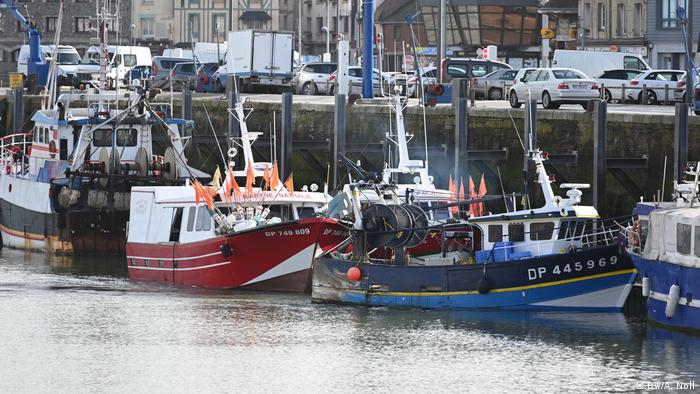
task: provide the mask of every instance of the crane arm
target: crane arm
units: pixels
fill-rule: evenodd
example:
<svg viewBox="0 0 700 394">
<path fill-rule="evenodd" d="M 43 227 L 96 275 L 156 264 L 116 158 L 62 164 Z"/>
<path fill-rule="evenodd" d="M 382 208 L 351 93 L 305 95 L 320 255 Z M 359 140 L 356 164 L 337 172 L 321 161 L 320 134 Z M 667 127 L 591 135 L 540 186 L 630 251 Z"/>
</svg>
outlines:
<svg viewBox="0 0 700 394">
<path fill-rule="evenodd" d="M 26 32 L 28 37 L 30 52 L 27 67 L 27 75 L 38 74 L 39 84 L 44 87 L 46 80 L 46 76 L 48 69 L 43 63 L 40 58 L 40 33 L 36 26 L 36 23 L 32 20 L 28 20 L 19 10 L 26 5 L 22 3 L 18 3 L 14 0 L 0 0 L 0 10 L 6 10 L 14 16 Z"/>
</svg>

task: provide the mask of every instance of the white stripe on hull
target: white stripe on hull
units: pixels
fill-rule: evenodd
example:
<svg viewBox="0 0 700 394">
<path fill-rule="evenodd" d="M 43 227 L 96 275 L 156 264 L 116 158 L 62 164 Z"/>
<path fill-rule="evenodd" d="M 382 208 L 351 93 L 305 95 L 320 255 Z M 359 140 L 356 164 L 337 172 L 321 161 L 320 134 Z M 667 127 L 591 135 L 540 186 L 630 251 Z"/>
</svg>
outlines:
<svg viewBox="0 0 700 394">
<path fill-rule="evenodd" d="M 43 252 L 47 252 L 46 239 L 37 240 L 39 239 L 27 239 L 23 237 L 13 235 L 1 230 L 0 231 L 2 235 L 2 239 L 3 247 L 8 247 L 12 248 Z"/>
<path fill-rule="evenodd" d="M 259 276 L 243 284 L 243 286 L 270 279 L 286 275 L 300 271 L 310 269 L 315 255 L 315 251 L 317 248 L 317 244 L 312 244 Z"/>
<path fill-rule="evenodd" d="M 147 270 L 158 271 L 189 271 L 205 269 L 226 265 L 232 263 L 229 261 L 225 261 L 223 262 L 215 263 L 202 266 L 182 268 L 174 268 L 156 267 L 134 266 L 129 265 L 128 268 L 131 269 Z M 158 259 L 152 259 L 155 260 L 160 260 Z"/>
<path fill-rule="evenodd" d="M 685 297 L 679 297 L 678 304 L 682 306 L 694 307 L 695 308 L 700 308 L 700 300 L 694 299 L 688 303 L 688 299 Z M 659 292 L 650 291 L 649 298 L 655 299 L 655 300 L 663 302 L 667 302 L 668 294 Z"/>
<path fill-rule="evenodd" d="M 135 256 L 126 256 L 130 259 L 132 258 L 136 259 L 151 260 L 178 261 L 184 261 L 197 259 L 214 256 L 221 254 L 221 252 L 215 252 L 211 253 L 197 256 L 183 257 L 176 258 L 158 257 Z"/>
<path fill-rule="evenodd" d="M 532 304 L 539 306 L 559 307 L 578 308 L 622 308 L 632 287 L 631 283 L 597 291 L 570 297 L 537 303 Z"/>
</svg>

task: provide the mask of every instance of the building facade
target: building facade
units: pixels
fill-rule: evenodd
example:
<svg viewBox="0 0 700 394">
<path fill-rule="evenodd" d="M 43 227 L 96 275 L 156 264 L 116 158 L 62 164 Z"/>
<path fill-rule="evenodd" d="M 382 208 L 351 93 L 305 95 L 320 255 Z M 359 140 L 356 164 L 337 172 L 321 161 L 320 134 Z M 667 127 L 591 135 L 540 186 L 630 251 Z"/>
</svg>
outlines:
<svg viewBox="0 0 700 394">
<path fill-rule="evenodd" d="M 97 38 L 97 33 L 95 29 L 96 0 L 63 0 L 64 10 L 60 33 L 60 44 L 74 46 L 81 55 L 91 44 L 91 38 Z M 27 35 L 14 17 L 8 12 L 0 9 L 0 73 L 4 79 L 7 73 L 16 71 L 19 52 L 21 46 L 28 43 Z M 23 2 L 27 5 L 27 12 L 36 23 L 40 32 L 42 45 L 53 44 L 57 26 L 60 2 L 56 0 L 36 0 Z M 132 31 L 131 26 L 131 1 L 112 1 L 112 7 L 119 16 L 118 22 L 108 26 L 108 43 L 128 45 L 131 40 Z"/>
<path fill-rule="evenodd" d="M 326 52 L 326 43 L 328 42 L 331 52 L 334 52 L 338 35 L 341 34 L 344 38 L 349 39 L 351 27 L 351 11 L 352 1 L 346 0 L 331 1 L 329 0 L 303 0 L 301 16 L 302 22 L 302 54 L 307 55 L 317 56 Z M 323 27 L 329 27 L 328 33 Z M 356 19 L 353 23 L 360 24 Z"/>
<path fill-rule="evenodd" d="M 280 30 L 280 20 L 285 16 L 289 17 L 288 11 L 289 5 L 285 5 L 285 11 L 280 14 L 280 2 L 284 3 L 285 0 L 174 0 L 173 37 L 173 43 L 206 42 L 219 42 L 226 41 L 226 32 L 250 29 L 265 30 Z"/>
<path fill-rule="evenodd" d="M 675 9 L 679 6 L 687 7 L 689 0 L 648 0 L 648 11 L 646 18 L 648 28 L 647 35 L 649 43 L 649 60 L 652 67 L 664 69 L 685 69 L 686 59 L 681 26 L 677 19 Z M 692 36 L 695 48 L 690 49 L 697 52 L 697 46 L 700 39 L 700 0 L 692 0 L 689 16 L 692 23 Z M 700 60 L 696 54 L 696 61 Z"/>
<path fill-rule="evenodd" d="M 649 47 L 647 37 L 647 2 L 643 0 L 580 0 L 579 5 L 579 11 L 578 48 L 592 50 L 609 50 L 633 53 L 646 57 L 649 55 Z"/>
<path fill-rule="evenodd" d="M 383 39 L 383 61 L 382 68 L 386 71 L 401 71 L 405 69 L 414 69 L 414 55 L 412 45 L 414 39 L 417 50 L 422 50 L 428 41 L 422 19 L 420 15 L 413 21 L 412 27 L 408 24 L 406 18 L 417 14 L 417 6 L 415 0 L 385 0 L 376 8 L 375 19 Z M 421 66 L 425 66 L 431 63 L 422 56 L 420 56 Z"/>
</svg>

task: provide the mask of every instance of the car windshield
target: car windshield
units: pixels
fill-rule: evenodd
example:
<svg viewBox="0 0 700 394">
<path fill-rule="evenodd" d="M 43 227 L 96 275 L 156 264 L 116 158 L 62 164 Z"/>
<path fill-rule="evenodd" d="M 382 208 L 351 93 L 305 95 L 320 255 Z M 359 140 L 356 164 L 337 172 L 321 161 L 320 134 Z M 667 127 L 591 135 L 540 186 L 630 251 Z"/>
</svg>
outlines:
<svg viewBox="0 0 700 394">
<path fill-rule="evenodd" d="M 572 70 L 553 70 L 553 73 L 556 79 L 586 79 L 586 77 L 582 74 Z"/>
<path fill-rule="evenodd" d="M 57 57 L 58 64 L 63 65 L 76 65 L 80 63 L 80 56 L 76 53 L 64 53 L 58 52 Z"/>
</svg>

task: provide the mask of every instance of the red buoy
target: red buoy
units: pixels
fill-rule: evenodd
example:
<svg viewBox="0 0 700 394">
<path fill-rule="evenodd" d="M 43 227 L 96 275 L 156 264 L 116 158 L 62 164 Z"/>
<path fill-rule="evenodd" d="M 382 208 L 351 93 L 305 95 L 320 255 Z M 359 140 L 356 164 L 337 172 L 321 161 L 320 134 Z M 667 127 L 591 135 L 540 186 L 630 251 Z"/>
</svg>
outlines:
<svg viewBox="0 0 700 394">
<path fill-rule="evenodd" d="M 348 279 L 355 282 L 360 281 L 361 277 L 361 270 L 357 267 L 352 267 L 348 269 L 347 274 Z"/>
</svg>

